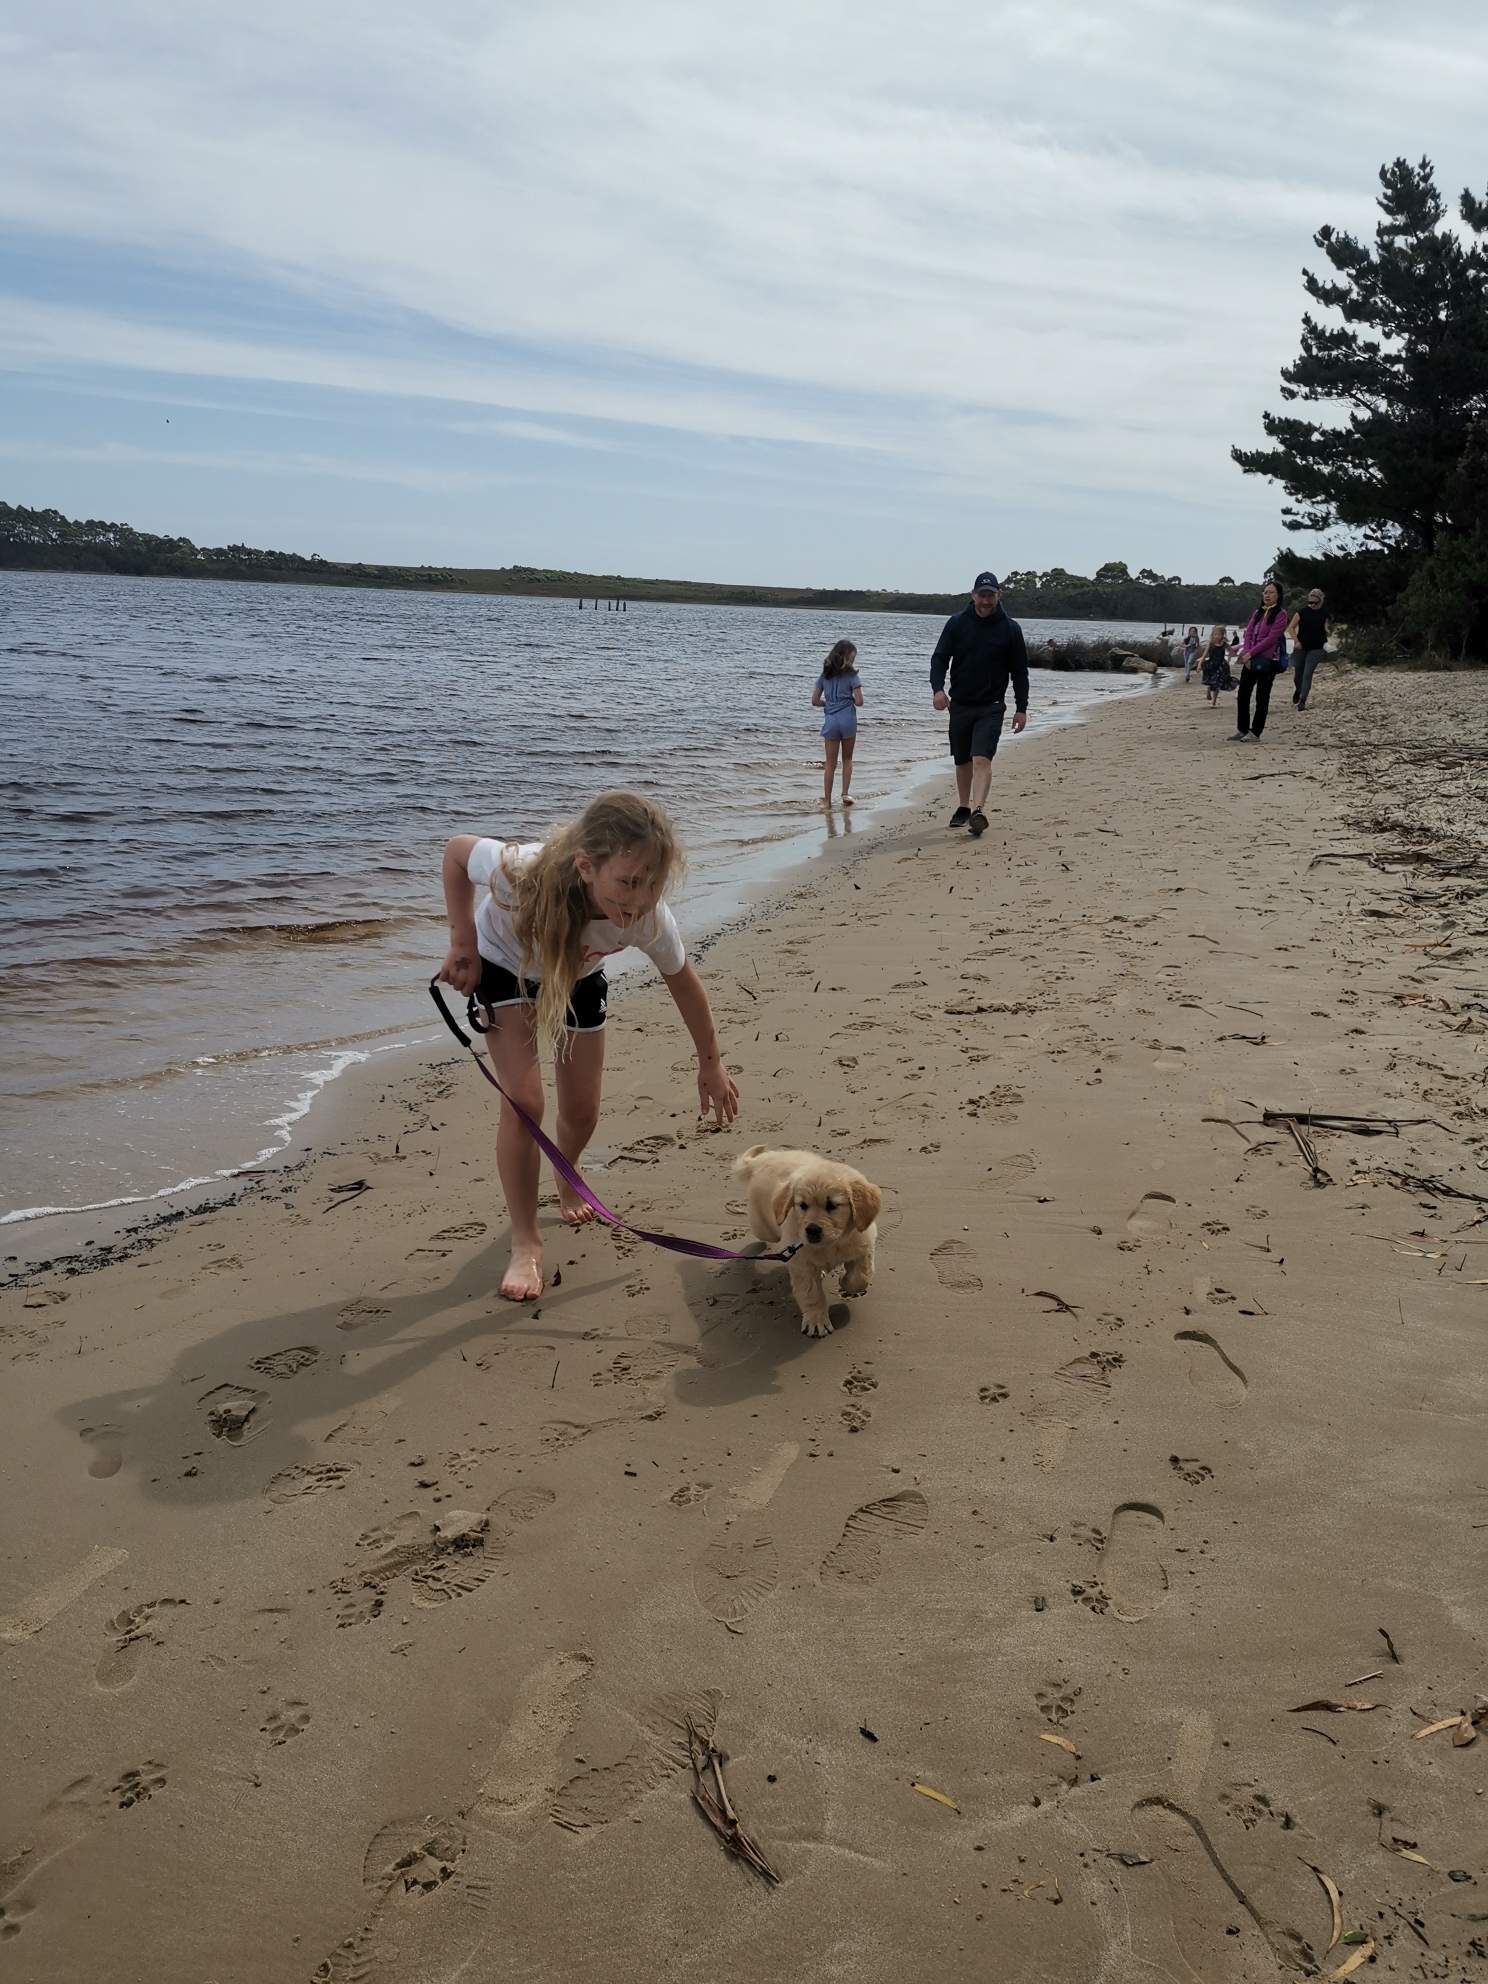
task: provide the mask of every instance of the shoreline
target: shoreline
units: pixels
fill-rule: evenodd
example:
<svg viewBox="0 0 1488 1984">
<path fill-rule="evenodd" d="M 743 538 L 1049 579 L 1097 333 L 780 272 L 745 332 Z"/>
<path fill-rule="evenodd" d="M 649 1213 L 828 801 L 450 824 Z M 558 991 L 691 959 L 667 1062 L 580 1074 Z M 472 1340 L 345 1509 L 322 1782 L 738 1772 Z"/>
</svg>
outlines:
<svg viewBox="0 0 1488 1984">
<path fill-rule="evenodd" d="M 108 1973 L 163 1983 L 517 1975 L 775 1979 L 1198 1976 L 1213 1984 L 1334 1968 L 1322 1867 L 1386 1972 L 1477 1975 L 1488 1864 L 1483 1748 L 1422 1731 L 1487 1694 L 1481 1333 L 1488 1306 L 1488 842 L 1462 729 L 1488 719 L 1488 684 L 1412 680 L 1409 747 L 1379 742 L 1378 702 L 1398 681 L 1331 680 L 1242 751 L 1198 694 L 1142 697 L 1038 751 L 1000 755 L 984 839 L 948 835 L 939 802 L 813 862 L 707 950 L 704 974 L 745 1111 L 729 1132 L 694 1126 L 690 1046 L 662 987 L 635 982 L 614 1007 L 602 1118 L 603 1197 L 622 1217 L 742 1247 L 733 1157 L 753 1141 L 814 1145 L 865 1171 L 884 1191 L 876 1283 L 809 1341 L 780 1271 L 681 1259 L 544 1209 L 549 1288 L 535 1304 L 498 1299 L 505 1235 L 486 1088 L 452 1043 L 368 1086 L 304 1159 L 89 1273 L 56 1270 L 0 1292 L 5 1358 L 0 1635 L 14 1768 L 0 1786 L 0 1897 L 13 1965 L 34 1984 Z M 739 1819 L 782 1878 L 773 1890 L 723 1852 L 690 1797 L 687 1722 L 721 1749 Z"/>
<path fill-rule="evenodd" d="M 96 1241 L 109 1226 L 109 1216 L 134 1217 L 154 1205 L 167 1212 L 182 1202 L 199 1208 L 235 1180 L 260 1169 L 278 1170 L 296 1149 L 313 1149 L 314 1136 L 302 1142 L 293 1132 L 315 1115 L 317 1135 L 330 1135 L 331 1105 L 346 1080 L 365 1067 L 371 1079 L 378 1055 L 417 1051 L 442 1037 L 443 1029 L 431 1013 L 429 1027 L 405 1024 L 328 1045 L 330 1068 L 308 1070 L 298 1078 L 307 1085 L 285 1103 L 282 1114 L 257 1125 L 257 1133 L 274 1132 L 277 1138 L 239 1161 L 153 1190 L 75 1206 L 24 1205 L 0 1214 L 0 1231 L 8 1241 L 41 1222 L 51 1234 L 54 1221 L 83 1221 L 83 1231 Z M 701 905 L 699 936 L 691 951 L 695 955 L 770 900 L 772 891 L 825 852 L 835 838 L 880 833 L 919 803 L 921 794 L 946 774 L 941 760 L 925 759 L 908 765 L 883 797 L 863 804 L 846 820 L 839 803 L 826 824 L 827 847 L 817 845 L 823 824 L 821 811 L 808 811 L 795 831 L 747 850 L 716 856 L 699 875 L 693 906 Z M 1104 684 L 1073 704 L 1070 716 L 1048 720 L 1016 741 L 1018 747 L 1090 720 L 1101 697 L 1121 700 L 1147 690 L 1150 677 L 1128 684 Z M 613 983 L 648 972 L 643 960 L 631 953 L 631 962 L 618 966 Z M 275 1052 L 283 1058 L 311 1051 L 290 1043 Z M 418 1038 L 405 1041 L 395 1037 L 413 1032 Z M 1011 736 L 1004 741 L 1004 752 L 1014 747 Z M 1151 687 L 1172 685 L 1158 677 Z M 42 1246 L 35 1257 L 57 1250 Z"/>
</svg>

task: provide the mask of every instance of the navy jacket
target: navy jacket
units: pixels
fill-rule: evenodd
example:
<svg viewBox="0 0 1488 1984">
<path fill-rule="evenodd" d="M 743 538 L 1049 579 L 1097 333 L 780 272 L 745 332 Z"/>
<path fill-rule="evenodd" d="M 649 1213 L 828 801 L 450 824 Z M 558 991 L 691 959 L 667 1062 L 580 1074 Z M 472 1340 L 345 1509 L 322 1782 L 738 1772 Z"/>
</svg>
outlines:
<svg viewBox="0 0 1488 1984">
<path fill-rule="evenodd" d="M 945 686 L 948 664 L 950 671 L 950 701 L 959 707 L 973 707 L 993 703 L 1004 703 L 1010 678 L 1015 692 L 1017 711 L 1026 711 L 1029 697 L 1028 660 L 1022 629 L 999 605 L 993 615 L 982 618 L 971 601 L 962 612 L 948 620 L 934 650 L 930 671 L 931 688 L 938 691 Z"/>
</svg>

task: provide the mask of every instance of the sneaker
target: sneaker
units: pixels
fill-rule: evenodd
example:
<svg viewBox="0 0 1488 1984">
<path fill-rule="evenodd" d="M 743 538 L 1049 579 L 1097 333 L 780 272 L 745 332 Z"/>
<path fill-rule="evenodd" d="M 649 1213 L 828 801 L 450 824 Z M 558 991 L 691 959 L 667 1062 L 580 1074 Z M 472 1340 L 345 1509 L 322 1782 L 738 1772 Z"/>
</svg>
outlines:
<svg viewBox="0 0 1488 1984">
<path fill-rule="evenodd" d="M 979 836 L 987 830 L 988 822 L 984 813 L 980 809 L 970 813 L 968 824 L 969 833 L 974 837 Z"/>
<path fill-rule="evenodd" d="M 953 829 L 966 826 L 972 816 L 969 807 L 959 806 L 954 812 L 949 821 L 948 826 Z"/>
<path fill-rule="evenodd" d="M 1250 733 L 1244 730 L 1237 730 L 1232 736 L 1231 741 L 1244 741 Z"/>
</svg>

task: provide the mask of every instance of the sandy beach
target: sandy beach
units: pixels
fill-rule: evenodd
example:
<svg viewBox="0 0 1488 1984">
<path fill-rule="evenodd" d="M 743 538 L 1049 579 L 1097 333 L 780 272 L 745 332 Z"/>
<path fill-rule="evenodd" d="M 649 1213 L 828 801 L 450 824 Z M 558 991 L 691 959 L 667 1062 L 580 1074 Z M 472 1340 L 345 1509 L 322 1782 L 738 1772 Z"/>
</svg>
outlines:
<svg viewBox="0 0 1488 1984">
<path fill-rule="evenodd" d="M 752 1142 L 816 1146 L 864 1169 L 884 1190 L 877 1283 L 821 1342 L 803 1338 L 782 1269 L 687 1261 L 607 1230 L 548 1228 L 550 1287 L 537 1305 L 495 1297 L 506 1246 L 489 1091 L 453 1045 L 350 1078 L 328 1146 L 241 1188 L 237 1202 L 113 1239 L 19 1232 L 0 1299 L 6 1521 L 0 1611 L 8 1767 L 0 1794 L 0 1975 L 50 1984 L 500 1979 L 1245 1980 L 1336 1974 L 1488 1979 L 1488 1731 L 1469 1719 L 1488 1692 L 1488 1456 L 1482 1347 L 1488 1299 L 1488 873 L 1482 675 L 1321 678 L 1304 717 L 1279 700 L 1263 744 L 1231 745 L 1232 710 L 1175 685 L 1000 756 L 982 842 L 945 832 L 950 793 L 832 849 L 697 955 L 744 1105 L 731 1131 L 698 1130 L 688 1037 L 654 976 L 623 982 L 614 1000 L 596 1190 L 628 1219 L 744 1246 L 733 1158 Z M 724 1754 L 728 1796 L 779 1885 L 730 1856 L 693 1801 L 687 1724 Z"/>
</svg>

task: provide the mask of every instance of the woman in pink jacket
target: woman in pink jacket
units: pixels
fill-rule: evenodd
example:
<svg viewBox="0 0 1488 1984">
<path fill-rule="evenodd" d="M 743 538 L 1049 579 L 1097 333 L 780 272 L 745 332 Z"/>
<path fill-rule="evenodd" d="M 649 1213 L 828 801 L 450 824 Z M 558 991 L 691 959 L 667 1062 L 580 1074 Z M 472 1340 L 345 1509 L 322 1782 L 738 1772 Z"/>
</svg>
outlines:
<svg viewBox="0 0 1488 1984">
<path fill-rule="evenodd" d="M 1242 642 L 1242 667 L 1238 685 L 1236 742 L 1249 736 L 1258 740 L 1264 730 L 1274 678 L 1282 664 L 1282 648 L 1288 624 L 1280 587 L 1272 580 L 1263 587 L 1261 604 L 1253 613 L 1245 629 Z"/>
</svg>

